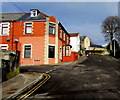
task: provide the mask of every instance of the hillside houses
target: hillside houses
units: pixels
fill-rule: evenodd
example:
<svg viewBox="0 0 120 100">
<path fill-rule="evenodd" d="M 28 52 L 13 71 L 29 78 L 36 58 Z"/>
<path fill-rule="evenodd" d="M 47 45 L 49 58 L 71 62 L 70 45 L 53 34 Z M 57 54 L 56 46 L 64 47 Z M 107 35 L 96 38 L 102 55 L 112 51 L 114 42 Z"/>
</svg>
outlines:
<svg viewBox="0 0 120 100">
<path fill-rule="evenodd" d="M 52 64 L 61 62 L 65 61 L 65 59 L 68 55 L 70 58 L 71 54 L 70 36 L 67 31 L 59 21 L 53 16 L 49 16 L 43 13 L 36 9 L 32 9 L 31 8 L 30 13 L 8 13 L 2 14 L 2 18 L 0 24 L 0 38 L 2 39 L 2 43 L 0 45 L 1 50 L 16 50 L 20 51 L 20 65 L 31 65 L 48 64 Z"/>
<path fill-rule="evenodd" d="M 68 33 L 64 26 L 53 16 L 49 16 L 41 12 L 37 9 L 30 9 L 30 12 L 28 13 L 5 13 L 1 14 L 2 18 L 0 21 L 0 37 L 2 41 L 0 44 L 0 50 L 13 50 L 20 51 L 20 65 L 34 65 L 49 64 L 53 64 L 63 62 L 68 62 L 77 60 L 79 57 L 79 56 L 78 52 L 83 49 L 85 50 L 89 50 L 90 48 L 90 41 L 89 37 L 85 36 L 80 36 L 79 33 Z"/>
</svg>

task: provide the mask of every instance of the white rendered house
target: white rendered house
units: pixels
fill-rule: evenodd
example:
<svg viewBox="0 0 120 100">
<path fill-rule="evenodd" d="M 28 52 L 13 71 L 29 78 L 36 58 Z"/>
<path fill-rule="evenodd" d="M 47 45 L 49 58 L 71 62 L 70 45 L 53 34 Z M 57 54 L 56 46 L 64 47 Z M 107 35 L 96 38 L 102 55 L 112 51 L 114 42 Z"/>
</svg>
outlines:
<svg viewBox="0 0 120 100">
<path fill-rule="evenodd" d="M 88 50 L 90 49 L 90 40 L 88 36 L 82 36 L 80 37 L 81 43 L 81 49 Z"/>
<path fill-rule="evenodd" d="M 80 38 L 79 33 L 69 33 L 71 37 L 70 38 L 70 45 L 72 46 L 71 51 L 76 52 L 80 51 Z"/>
</svg>

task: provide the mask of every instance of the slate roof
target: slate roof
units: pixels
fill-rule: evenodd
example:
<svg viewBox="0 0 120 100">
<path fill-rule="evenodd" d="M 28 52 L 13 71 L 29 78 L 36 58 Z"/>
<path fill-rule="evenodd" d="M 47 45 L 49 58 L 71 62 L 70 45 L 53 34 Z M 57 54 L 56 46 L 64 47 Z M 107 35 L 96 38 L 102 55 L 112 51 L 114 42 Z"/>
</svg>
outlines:
<svg viewBox="0 0 120 100">
<path fill-rule="evenodd" d="M 28 20 L 43 20 L 47 18 L 45 17 L 50 17 L 40 12 L 37 17 L 30 17 L 30 13 L 27 13 L 25 14 L 20 18 L 17 20 L 25 20 L 23 21 Z"/>
<path fill-rule="evenodd" d="M 19 19 L 19 18 L 25 14 L 26 13 L 2 13 L 4 14 L 0 14 L 0 19 L 1 17 L 0 21 L 15 21 Z"/>
<path fill-rule="evenodd" d="M 69 33 L 71 37 L 75 37 L 79 35 L 79 33 Z"/>
<path fill-rule="evenodd" d="M 0 19 L 0 21 L 21 21 L 34 20 L 43 20 L 47 18 L 45 17 L 49 17 L 49 16 L 41 12 L 40 12 L 37 17 L 30 17 L 30 13 L 6 13 L 0 14 L 0 17 L 3 19 Z"/>
</svg>

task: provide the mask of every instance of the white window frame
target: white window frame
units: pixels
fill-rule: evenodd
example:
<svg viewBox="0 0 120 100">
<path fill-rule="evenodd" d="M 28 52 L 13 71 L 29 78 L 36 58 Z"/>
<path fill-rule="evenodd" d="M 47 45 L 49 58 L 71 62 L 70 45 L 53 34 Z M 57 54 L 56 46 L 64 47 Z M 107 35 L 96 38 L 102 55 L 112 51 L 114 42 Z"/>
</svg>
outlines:
<svg viewBox="0 0 120 100">
<path fill-rule="evenodd" d="M 65 42 L 66 34 L 66 33 L 64 33 L 64 40 Z"/>
<path fill-rule="evenodd" d="M 49 43 L 48 48 L 48 58 L 56 59 L 54 58 L 56 58 L 55 53 L 56 46 L 55 45 L 51 45 Z M 50 46 L 53 47 L 54 47 L 54 57 L 50 57 L 49 54 L 50 53 L 49 48 Z"/>
<path fill-rule="evenodd" d="M 9 34 L 10 29 L 9 31 L 10 28 L 10 23 L 8 22 L 4 22 L 0 23 L 0 35 L 3 36 L 8 36 Z M 6 25 L 7 29 L 7 34 L 4 34 L 2 33 L 3 29 L 3 25 Z"/>
<path fill-rule="evenodd" d="M 24 35 L 30 35 L 33 34 L 33 22 L 25 22 L 24 25 Z M 30 23 L 31 25 L 32 23 L 31 28 L 31 33 L 28 33 L 26 34 L 26 30 L 27 28 L 25 27 L 29 27 L 25 25 Z"/>
<path fill-rule="evenodd" d="M 71 55 L 70 50 L 70 46 L 66 46 L 66 56 L 70 56 Z"/>
<path fill-rule="evenodd" d="M 65 49 L 66 51 L 65 46 L 63 46 L 63 56 L 66 56 L 65 52 L 66 53 Z M 63 45 L 64 45 L 64 44 L 63 43 Z"/>
<path fill-rule="evenodd" d="M 62 47 L 60 47 L 59 58 L 61 61 L 62 59 L 62 54 L 63 56 Z"/>
<path fill-rule="evenodd" d="M 69 42 L 69 37 L 67 36 L 66 40 L 67 38 L 67 45 Z"/>
<path fill-rule="evenodd" d="M 28 59 L 32 58 L 32 46 L 33 48 L 32 44 L 24 44 L 23 47 L 23 57 L 24 59 Z M 31 53 L 30 58 L 25 58 L 25 46 L 29 46 L 27 45 L 31 46 Z"/>
<path fill-rule="evenodd" d="M 60 29 L 60 38 L 61 40 L 63 36 L 62 35 L 62 29 Z"/>
<path fill-rule="evenodd" d="M 31 13 L 31 17 L 36 17 L 37 15 L 37 10 L 32 10 Z"/>
<path fill-rule="evenodd" d="M 49 23 L 49 35 L 55 35 L 56 31 L 56 24 L 54 23 Z M 51 34 L 50 32 L 50 28 L 53 28 L 53 32 Z M 55 26 L 50 26 L 50 24 L 53 24 Z"/>
<path fill-rule="evenodd" d="M 8 44 L 0 44 L 0 50 L 8 50 L 8 47 L 9 47 Z M 4 49 L 1 49 L 4 48 Z M 3 46 L 5 46 L 3 47 Z"/>
</svg>

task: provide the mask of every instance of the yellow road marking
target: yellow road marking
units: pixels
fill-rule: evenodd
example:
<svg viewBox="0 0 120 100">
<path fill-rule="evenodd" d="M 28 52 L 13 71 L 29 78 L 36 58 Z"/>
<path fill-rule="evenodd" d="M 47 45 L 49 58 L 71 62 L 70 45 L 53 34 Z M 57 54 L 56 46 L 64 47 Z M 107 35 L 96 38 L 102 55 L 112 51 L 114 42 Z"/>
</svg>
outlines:
<svg viewBox="0 0 120 100">
<path fill-rule="evenodd" d="M 48 74 L 43 73 L 43 74 L 46 78 L 34 87 L 25 94 L 18 99 L 19 100 L 23 100 L 33 93 L 34 92 L 43 85 L 46 81 L 50 79 L 51 76 Z"/>
</svg>

